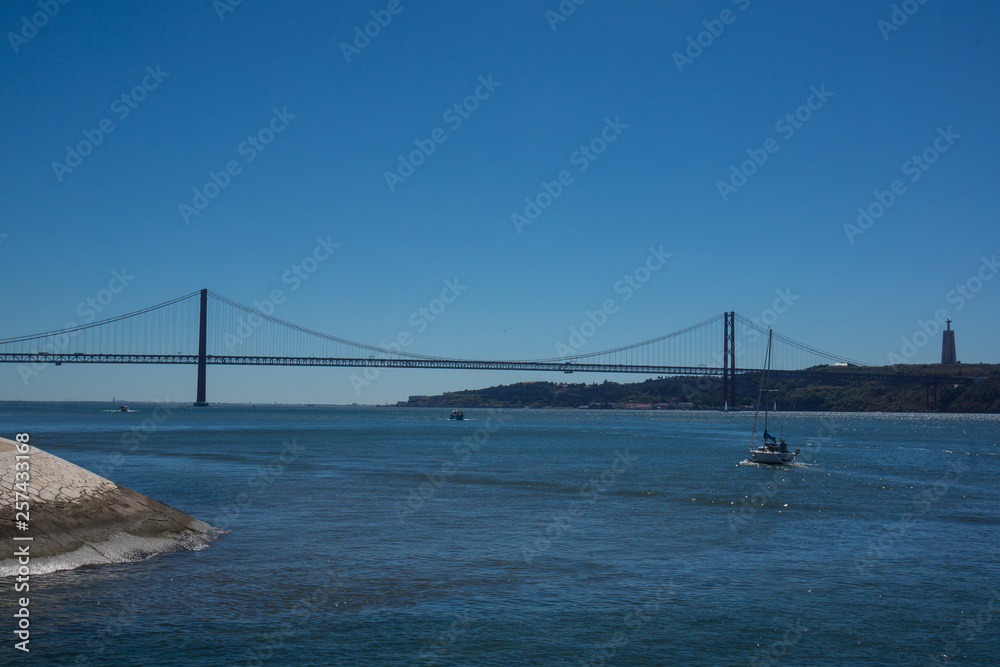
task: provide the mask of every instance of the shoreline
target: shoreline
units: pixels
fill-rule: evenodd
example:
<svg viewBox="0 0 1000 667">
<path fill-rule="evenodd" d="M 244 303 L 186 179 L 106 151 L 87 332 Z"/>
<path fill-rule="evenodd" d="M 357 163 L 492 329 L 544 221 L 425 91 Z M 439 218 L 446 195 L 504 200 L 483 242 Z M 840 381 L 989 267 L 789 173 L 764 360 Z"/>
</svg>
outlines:
<svg viewBox="0 0 1000 667">
<path fill-rule="evenodd" d="M 561 405 L 499 405 L 475 403 L 460 403 L 436 405 L 411 405 L 401 402 L 394 404 L 319 404 L 267 402 L 253 403 L 237 403 L 220 401 L 198 408 L 202 412 L 206 407 L 267 409 L 272 408 L 344 409 L 366 408 L 395 409 L 405 408 L 438 410 L 455 409 L 556 410 L 577 411 L 582 410 L 616 412 L 735 413 L 753 413 L 753 407 L 725 410 L 721 408 L 695 406 L 687 408 L 633 407 L 618 406 L 614 407 L 592 407 Z M 930 414 L 953 415 L 1000 415 L 1000 411 L 990 412 L 955 412 L 916 410 L 837 410 L 783 409 L 779 406 L 774 412 L 810 414 L 902 414 L 925 415 Z M 4 400 L 0 400 L 0 406 L 24 404 L 65 405 L 100 405 L 105 401 Z M 192 407 L 189 401 L 168 402 L 148 401 L 129 401 L 129 405 L 142 406 L 169 406 L 173 408 Z M 130 410 L 129 413 L 137 414 L 140 410 Z"/>
<path fill-rule="evenodd" d="M 16 539 L 30 552 L 31 574 L 41 574 L 88 565 L 139 561 L 161 553 L 185 549 L 196 550 L 206 546 L 222 533 L 219 529 L 129 488 L 122 486 L 31 445 L 16 449 L 18 443 L 0 437 L 0 481 L 3 491 L 0 501 L 0 540 L 9 543 Z M 18 573 L 18 558 L 0 560 L 0 576 L 10 577 Z M 16 491 L 23 482 L 28 475 L 27 494 Z M 14 512 L 25 507 L 29 507 L 26 513 Z M 17 464 L 22 472 L 19 478 Z"/>
</svg>

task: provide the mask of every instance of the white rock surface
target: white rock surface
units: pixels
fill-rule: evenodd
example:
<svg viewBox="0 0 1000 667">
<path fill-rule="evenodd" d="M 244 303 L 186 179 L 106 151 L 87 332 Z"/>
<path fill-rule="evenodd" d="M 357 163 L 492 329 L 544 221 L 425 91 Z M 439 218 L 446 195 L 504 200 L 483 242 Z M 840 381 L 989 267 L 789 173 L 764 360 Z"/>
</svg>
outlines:
<svg viewBox="0 0 1000 667">
<path fill-rule="evenodd" d="M 16 443 L 0 437 L 0 544 L 4 544 L 3 557 L 14 552 L 13 545 L 30 545 L 32 575 L 90 564 L 137 561 L 158 553 L 180 549 L 200 549 L 218 536 L 219 531 L 206 523 L 37 448 L 29 446 L 29 492 L 30 516 L 28 531 L 19 530 L 16 523 L 15 484 L 19 482 L 16 475 Z M 9 576 L 17 571 L 17 560 L 0 560 L 0 576 Z M 12 541 L 13 536 L 32 537 L 32 541 Z"/>
</svg>

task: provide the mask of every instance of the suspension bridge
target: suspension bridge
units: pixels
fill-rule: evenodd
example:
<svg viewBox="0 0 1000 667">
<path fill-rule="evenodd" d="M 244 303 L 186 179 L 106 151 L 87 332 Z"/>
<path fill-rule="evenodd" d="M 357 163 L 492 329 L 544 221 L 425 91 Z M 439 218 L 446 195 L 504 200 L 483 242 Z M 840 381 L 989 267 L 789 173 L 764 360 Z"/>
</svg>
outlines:
<svg viewBox="0 0 1000 667">
<path fill-rule="evenodd" d="M 19 363 L 37 370 L 45 364 L 95 363 L 114 364 L 188 364 L 197 366 L 196 405 L 207 405 L 206 380 L 208 365 L 303 366 L 503 370 L 571 373 L 576 372 L 621 373 L 655 376 L 722 377 L 722 405 L 736 406 L 736 376 L 761 369 L 769 328 L 731 311 L 662 336 L 611 349 L 554 358 L 515 360 L 464 359 L 422 355 L 358 342 L 308 329 L 246 306 L 204 288 L 160 304 L 115 317 L 58 330 L 0 340 L 0 363 Z M 771 359 L 773 374 L 833 375 L 855 379 L 893 379 L 893 375 L 855 360 L 824 351 L 775 333 Z M 904 381 L 929 382 L 930 378 L 909 374 Z M 935 385 L 942 377 L 934 376 Z"/>
</svg>

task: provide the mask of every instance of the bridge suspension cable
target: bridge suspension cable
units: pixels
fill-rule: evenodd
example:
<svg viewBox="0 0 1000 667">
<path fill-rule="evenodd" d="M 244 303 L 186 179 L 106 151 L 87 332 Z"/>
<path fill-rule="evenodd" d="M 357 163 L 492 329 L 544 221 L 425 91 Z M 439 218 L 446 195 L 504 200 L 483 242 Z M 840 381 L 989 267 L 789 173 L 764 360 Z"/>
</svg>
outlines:
<svg viewBox="0 0 1000 667">
<path fill-rule="evenodd" d="M 532 360 L 538 362 L 549 362 L 591 360 L 597 358 L 625 353 L 641 348 L 650 348 L 660 343 L 716 324 L 722 320 L 723 316 L 719 315 L 698 323 L 670 333 L 640 342 L 599 351 L 558 357 Z"/>
<path fill-rule="evenodd" d="M 295 356 L 356 357 L 361 350 L 369 356 L 430 360 L 445 358 L 404 352 L 349 340 L 300 326 L 246 306 L 210 290 L 209 296 L 224 307 L 215 311 L 214 322 L 217 326 L 211 328 L 217 337 L 210 348 L 214 354 L 238 354 L 248 356 Z M 309 339 L 319 343 L 320 347 L 310 346 Z"/>
<path fill-rule="evenodd" d="M 109 353 L 122 354 L 157 355 L 190 354 L 194 352 L 197 341 L 197 299 L 198 291 L 148 307 L 121 315 L 81 324 L 70 322 L 62 329 L 8 338 L 0 340 L 0 354 L 36 354 L 41 356 L 62 354 L 81 355 Z M 88 303 L 88 310 L 77 313 L 85 317 L 89 314 L 96 315 L 102 304 Z"/>
<path fill-rule="evenodd" d="M 868 366 L 869 364 L 822 350 L 778 333 L 774 331 L 773 336 L 774 340 L 801 352 L 806 356 L 813 357 L 812 363 L 799 361 L 800 368 L 816 365 L 820 359 L 836 363 L 846 363 L 858 366 Z M 761 334 L 766 337 L 771 329 L 751 319 L 736 313 L 735 320 L 744 326 Z M 744 367 L 756 368 L 761 366 L 756 364 Z"/>
<path fill-rule="evenodd" d="M 162 309 L 198 296 L 200 292 L 196 291 L 189 294 L 166 301 L 159 304 L 125 314 L 88 323 L 51 331 L 4 339 L 0 339 L 0 344 L 6 344 L 24 342 L 65 334 L 70 334 L 117 322 Z"/>
<path fill-rule="evenodd" d="M 618 372 L 720 374 L 723 368 L 724 323 L 726 315 L 718 315 L 666 334 L 635 343 L 591 352 L 580 351 L 601 325 L 595 322 L 571 329 L 570 345 L 555 345 L 561 356 L 523 360 L 473 360 L 404 352 L 401 348 L 360 343 L 295 324 L 237 302 L 206 289 L 206 335 L 205 358 L 199 355 L 200 290 L 122 315 L 45 332 L 0 340 L 0 361 L 11 362 L 149 363 L 262 364 L 517 369 Z M 863 362 L 830 353 L 775 332 L 774 369 L 795 370 L 833 362 L 865 366 Z M 733 318 L 742 325 L 743 335 L 737 337 L 735 368 L 743 371 L 761 368 L 763 347 L 769 328 L 753 320 L 734 313 Z"/>
</svg>

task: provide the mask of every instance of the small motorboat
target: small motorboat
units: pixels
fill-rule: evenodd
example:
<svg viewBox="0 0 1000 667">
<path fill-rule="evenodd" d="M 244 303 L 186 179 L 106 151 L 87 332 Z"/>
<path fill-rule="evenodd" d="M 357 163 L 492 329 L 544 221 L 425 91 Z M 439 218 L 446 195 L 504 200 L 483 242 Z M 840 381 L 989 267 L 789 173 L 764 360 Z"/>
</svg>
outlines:
<svg viewBox="0 0 1000 667">
<path fill-rule="evenodd" d="M 127 405 L 122 405 L 119 407 L 119 411 L 122 412 L 129 412 L 129 409 Z"/>
<path fill-rule="evenodd" d="M 463 412 L 460 410 L 453 410 L 450 415 L 449 419 L 454 420 L 464 420 L 465 417 Z"/>
</svg>

